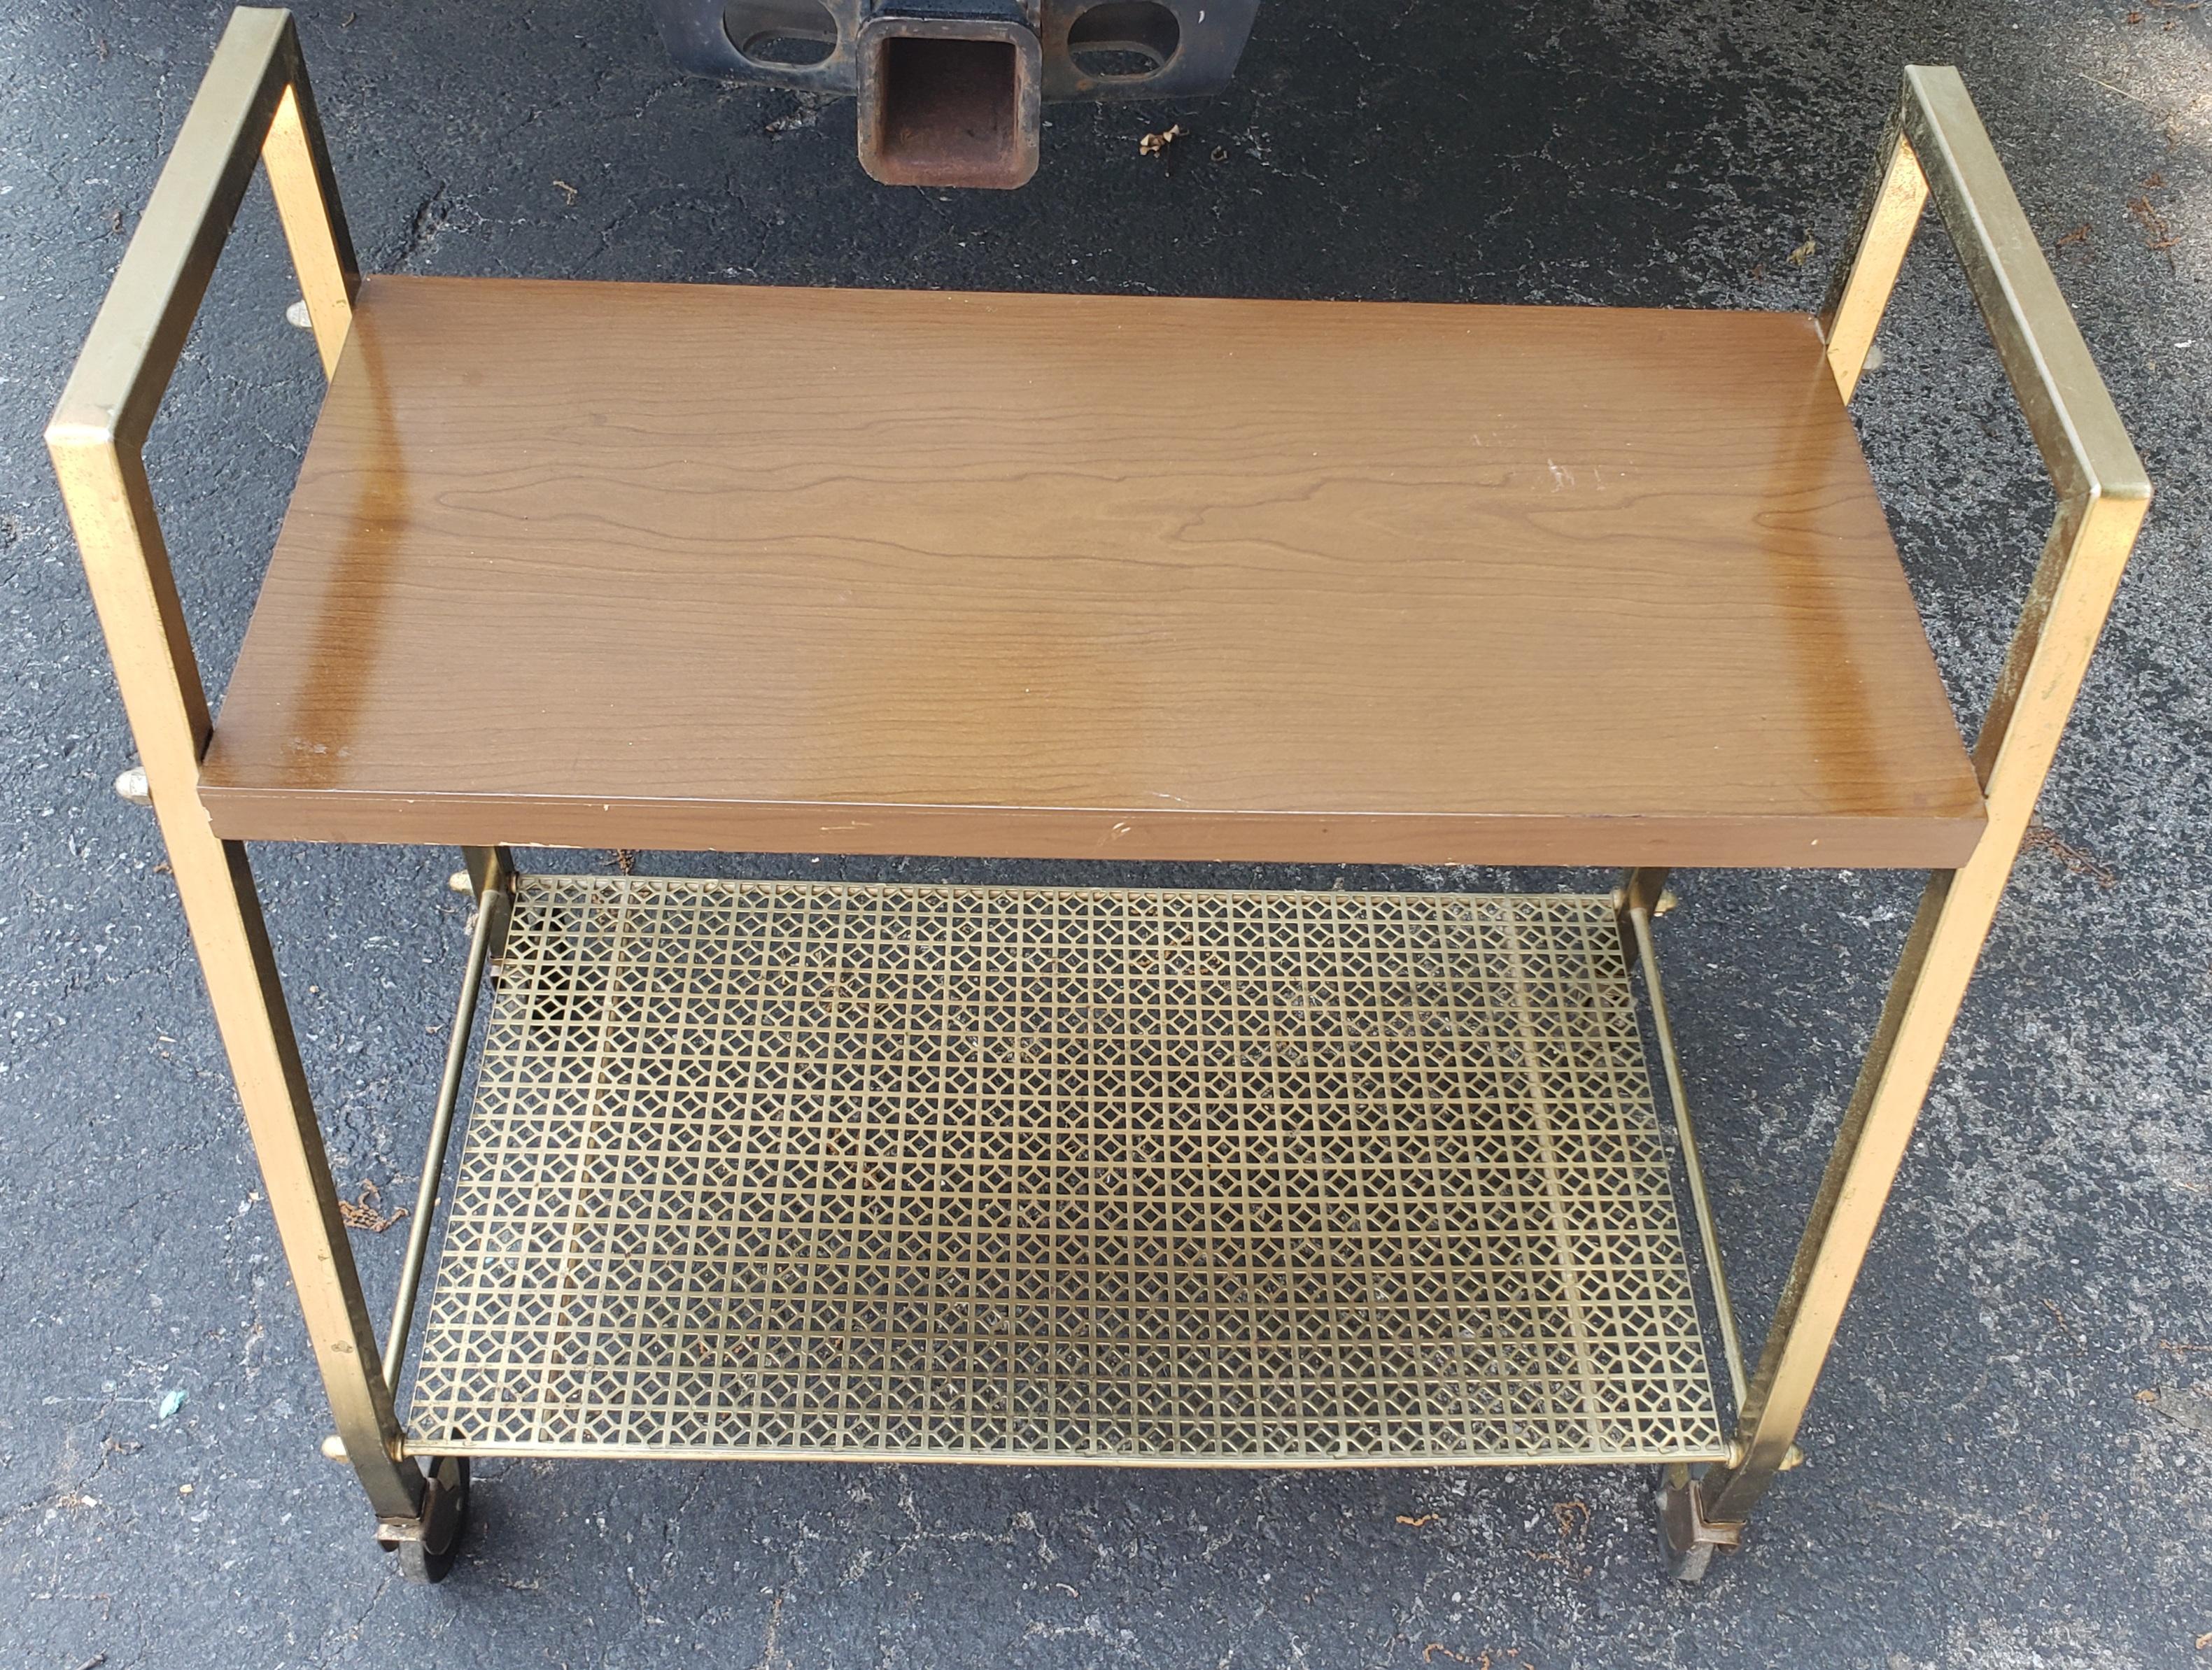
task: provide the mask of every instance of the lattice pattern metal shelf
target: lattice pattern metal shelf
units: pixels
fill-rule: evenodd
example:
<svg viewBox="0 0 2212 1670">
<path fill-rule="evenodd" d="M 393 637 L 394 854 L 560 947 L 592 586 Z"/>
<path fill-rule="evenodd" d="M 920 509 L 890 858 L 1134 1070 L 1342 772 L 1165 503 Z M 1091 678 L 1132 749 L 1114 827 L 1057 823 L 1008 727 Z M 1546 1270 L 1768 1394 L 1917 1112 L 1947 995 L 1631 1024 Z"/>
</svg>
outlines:
<svg viewBox="0 0 2212 1670">
<path fill-rule="evenodd" d="M 412 1446 L 446 1453 L 922 1457 L 1259 1464 L 1709 1459 L 1724 1452 L 1613 910 L 1603 897 L 1090 890 L 530 877 L 520 880 L 411 1401 Z"/>
</svg>

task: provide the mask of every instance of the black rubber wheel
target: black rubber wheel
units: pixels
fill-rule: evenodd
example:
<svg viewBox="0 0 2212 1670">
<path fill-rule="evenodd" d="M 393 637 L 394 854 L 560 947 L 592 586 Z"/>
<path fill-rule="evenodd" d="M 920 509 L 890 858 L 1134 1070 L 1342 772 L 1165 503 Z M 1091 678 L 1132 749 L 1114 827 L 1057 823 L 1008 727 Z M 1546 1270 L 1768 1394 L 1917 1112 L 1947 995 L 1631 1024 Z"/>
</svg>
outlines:
<svg viewBox="0 0 2212 1670">
<path fill-rule="evenodd" d="M 423 1506 L 423 1536 L 398 1542 L 396 1551 L 402 1576 L 410 1582 L 433 1584 L 442 1582 L 453 1569 L 467 1526 L 470 1493 L 470 1467 L 465 1457 L 452 1457 L 437 1460 L 427 1470 L 428 1476 Z"/>
<path fill-rule="evenodd" d="M 1670 1478 L 1670 1469 L 1662 1468 L 1658 1473 L 1652 1498 L 1655 1533 L 1668 1577 L 1674 1582 L 1697 1585 L 1705 1581 L 1717 1546 L 1710 1542 L 1694 1542 L 1680 1547 L 1675 1539 L 1682 1528 L 1680 1521 L 1681 1497 L 1676 1493 L 1687 1493 L 1691 1486 L 1686 1473 L 1679 1479 Z"/>
<path fill-rule="evenodd" d="M 1705 1579 L 1716 1551 L 1713 1544 L 1698 1545 L 1686 1552 L 1679 1552 L 1668 1544 L 1662 1533 L 1661 1538 L 1662 1550 L 1668 1577 L 1674 1582 L 1688 1584 L 1701 1584 Z"/>
</svg>

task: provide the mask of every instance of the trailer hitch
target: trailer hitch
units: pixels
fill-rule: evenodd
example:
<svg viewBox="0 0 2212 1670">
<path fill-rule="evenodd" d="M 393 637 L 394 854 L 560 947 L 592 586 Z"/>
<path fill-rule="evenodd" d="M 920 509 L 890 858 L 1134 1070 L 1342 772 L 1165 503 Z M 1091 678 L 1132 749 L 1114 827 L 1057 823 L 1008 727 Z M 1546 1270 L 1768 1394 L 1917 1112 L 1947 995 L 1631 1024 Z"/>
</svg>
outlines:
<svg viewBox="0 0 2212 1670">
<path fill-rule="evenodd" d="M 1006 189 L 1025 184 L 1037 167 L 1042 101 L 1196 97 L 1220 92 L 1234 74 L 1260 0 L 651 0 L 664 42 L 678 67 L 693 73 L 859 99 L 859 159 L 872 178 L 891 184 Z"/>
</svg>

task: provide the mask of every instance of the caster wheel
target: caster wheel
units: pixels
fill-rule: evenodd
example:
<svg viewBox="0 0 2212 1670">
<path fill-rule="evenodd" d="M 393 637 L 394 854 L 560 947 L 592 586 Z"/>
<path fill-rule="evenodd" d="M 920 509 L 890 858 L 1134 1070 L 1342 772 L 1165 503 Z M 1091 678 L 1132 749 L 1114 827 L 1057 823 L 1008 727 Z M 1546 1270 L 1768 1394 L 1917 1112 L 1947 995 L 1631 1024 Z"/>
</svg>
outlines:
<svg viewBox="0 0 2212 1670">
<path fill-rule="evenodd" d="M 1698 1485 L 1685 1469 L 1670 1468 L 1663 1474 L 1654 1500 L 1658 1545 L 1668 1578 L 1675 1582 L 1696 1585 L 1705 1581 L 1717 1548 L 1738 1546 L 1741 1527 L 1733 1525 L 1714 1526 L 1705 1521 L 1700 1508 Z"/>
<path fill-rule="evenodd" d="M 453 1569 L 467 1525 L 470 1488 L 470 1464 L 465 1456 L 439 1459 L 427 1469 L 428 1475 L 419 1533 L 386 1544 L 397 1554 L 401 1575 L 409 1582 L 432 1584 L 442 1582 Z"/>
<path fill-rule="evenodd" d="M 1668 1541 L 1662 1530 L 1660 1539 L 1668 1576 L 1672 1581 L 1686 1584 L 1701 1584 L 1705 1579 L 1715 1552 L 1715 1546 L 1711 1544 L 1697 1545 L 1686 1551 L 1677 1551 Z"/>
</svg>

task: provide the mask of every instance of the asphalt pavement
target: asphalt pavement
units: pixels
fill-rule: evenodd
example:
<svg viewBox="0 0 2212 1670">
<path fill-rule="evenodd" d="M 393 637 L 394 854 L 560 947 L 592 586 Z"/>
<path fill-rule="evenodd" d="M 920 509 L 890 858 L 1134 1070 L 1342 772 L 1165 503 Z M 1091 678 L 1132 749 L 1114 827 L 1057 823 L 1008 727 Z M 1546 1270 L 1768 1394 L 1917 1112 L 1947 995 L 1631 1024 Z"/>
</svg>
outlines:
<svg viewBox="0 0 2212 1670">
<path fill-rule="evenodd" d="M 316 1454 L 327 1416 L 152 821 L 108 787 L 133 752 L 38 434 L 220 28 L 222 8 L 149 0 L 0 0 L 0 1665 L 60 1669 L 349 1665 L 915 1667 L 2212 1667 L 2212 707 L 2206 681 L 2212 572 L 2212 12 L 2171 0 L 1267 0 L 1234 89 L 1206 104 L 1051 108 L 1036 181 L 1015 195 L 888 191 L 857 170 L 851 106 L 678 76 L 636 0 L 313 0 L 300 18 L 356 240 L 372 270 L 807 284 L 1804 309 L 1816 303 L 1903 64 L 1950 61 L 1964 70 L 2161 494 L 1803 1437 L 1807 1454 L 1701 1590 L 1662 1580 L 1642 1477 L 1613 1471 L 1172 1473 L 870 1466 L 487 1465 L 464 1564 L 434 1591 L 398 1582 L 349 1477 Z M 1771 1305 L 1911 906 L 1905 876 L 1687 875 L 1665 935 L 1673 1001 L 1740 1302 L 1755 1335 Z M 2034 452 L 1940 236 L 1910 259 L 1857 418 L 1951 693 L 1969 720 L 1986 697 L 2051 513 Z M 265 848 L 255 855 L 337 1175 L 348 1192 L 410 1193 L 464 938 L 449 851 Z M 202 660 L 216 690 L 234 653 L 321 386 L 264 191 L 255 190 L 154 434 L 149 458 Z M 717 859 L 731 873 L 1118 879 L 1106 866 Z M 1453 888 L 1490 879 L 1453 872 L 1212 868 L 1142 872 L 1150 880 Z M 374 1303 L 390 1293 L 400 1232 L 355 1232 Z"/>
</svg>

